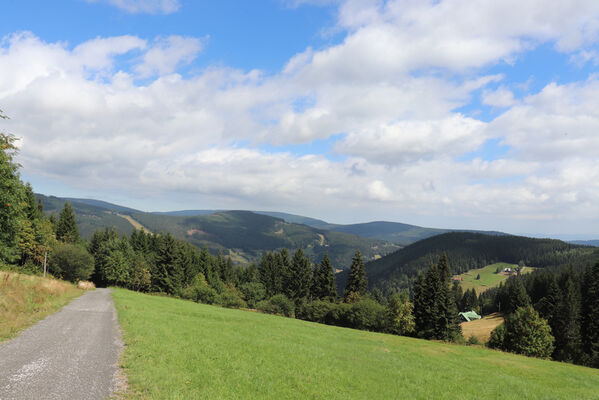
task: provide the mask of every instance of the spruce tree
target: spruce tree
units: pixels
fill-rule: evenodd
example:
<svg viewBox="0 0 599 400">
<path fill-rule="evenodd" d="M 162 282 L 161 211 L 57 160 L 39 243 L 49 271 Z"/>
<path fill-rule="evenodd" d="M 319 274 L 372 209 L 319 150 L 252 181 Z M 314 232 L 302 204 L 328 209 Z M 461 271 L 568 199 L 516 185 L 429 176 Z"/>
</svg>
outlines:
<svg viewBox="0 0 599 400">
<path fill-rule="evenodd" d="M 310 294 L 310 290 L 312 282 L 312 266 L 310 260 L 305 255 L 302 249 L 298 248 L 292 259 L 289 274 L 288 291 L 287 296 L 298 303 L 303 299 L 307 299 Z"/>
<path fill-rule="evenodd" d="M 599 369 L 599 261 L 594 266 L 587 269 L 584 275 L 583 285 L 582 336 L 583 348 L 585 355 L 585 364 Z"/>
<path fill-rule="evenodd" d="M 152 283 L 155 289 L 161 292 L 165 292 L 169 294 L 174 294 L 178 293 L 182 286 L 183 276 L 183 271 L 180 264 L 179 255 L 179 250 L 176 241 L 170 233 L 168 233 L 159 239 L 155 263 L 155 269 L 152 275 Z"/>
<path fill-rule="evenodd" d="M 344 292 L 344 296 L 346 300 L 352 293 L 357 294 L 361 296 L 368 293 L 367 280 L 364 263 L 361 254 L 358 250 L 352 260 L 348 281 Z"/>
<path fill-rule="evenodd" d="M 570 270 L 564 273 L 562 277 L 562 284 L 561 295 L 553 316 L 550 323 L 555 339 L 555 349 L 552 356 L 555 360 L 575 363 L 579 362 L 581 355 L 581 343 L 580 320 L 581 305 L 578 288 L 573 279 L 573 272 Z"/>
<path fill-rule="evenodd" d="M 450 288 L 450 270 L 448 261 L 446 257 L 442 257 L 437 265 L 431 264 L 425 276 L 418 277 L 414 286 L 414 311 L 416 332 L 419 337 L 430 339 L 446 340 L 451 341 L 456 340 L 461 334 L 461 328 L 459 324 L 457 306 L 453 295 Z"/>
<path fill-rule="evenodd" d="M 332 301 L 337 298 L 336 281 L 332 265 L 329 258 L 328 254 L 325 254 L 320 264 L 316 266 L 315 271 L 315 285 L 314 283 L 315 298 Z"/>
<path fill-rule="evenodd" d="M 505 334 L 503 346 L 504 350 L 533 357 L 545 358 L 549 358 L 554 348 L 553 345 L 554 339 L 551 333 L 551 329 L 545 320 L 541 318 L 537 312 L 530 305 L 517 308 L 514 312 L 506 317 L 505 322 Z"/>
<path fill-rule="evenodd" d="M 522 307 L 526 307 L 530 305 L 530 299 L 523 284 L 521 279 L 518 277 L 512 277 L 507 281 L 508 287 L 508 304 L 505 310 L 507 314 L 514 312 L 517 308 Z"/>
<path fill-rule="evenodd" d="M 56 235 L 57 239 L 62 241 L 66 243 L 76 243 L 80 241 L 80 238 L 77 225 L 75 214 L 71 204 L 68 202 L 66 202 L 59 216 L 57 224 L 57 228 Z"/>
<path fill-rule="evenodd" d="M 17 148 L 14 144 L 16 140 L 14 136 L 0 132 L 0 262 L 13 263 L 18 257 L 17 235 L 19 230 L 19 219 L 21 212 L 21 204 L 23 200 L 22 183 L 20 179 L 18 170 L 20 165 L 13 160 L 17 153 Z M 6 118 L 0 111 L 0 118 Z"/>
</svg>

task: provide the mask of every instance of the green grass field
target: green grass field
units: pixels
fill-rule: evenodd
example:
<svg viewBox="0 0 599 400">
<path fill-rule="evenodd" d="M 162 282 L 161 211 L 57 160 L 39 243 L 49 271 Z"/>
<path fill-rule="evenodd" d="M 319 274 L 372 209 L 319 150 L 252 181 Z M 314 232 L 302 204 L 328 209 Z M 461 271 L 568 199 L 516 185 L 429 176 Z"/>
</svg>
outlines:
<svg viewBox="0 0 599 400">
<path fill-rule="evenodd" d="M 506 268 L 515 268 L 519 265 L 500 262 L 483 267 L 483 268 L 471 270 L 463 274 L 457 276 L 462 278 L 461 284 L 463 291 L 475 288 L 477 295 L 491 288 L 497 286 L 503 281 L 507 280 L 509 276 L 506 274 L 497 274 L 495 273 L 498 267 L 503 271 Z M 525 266 L 522 272 L 524 274 L 532 272 L 533 268 Z M 476 278 L 480 273 L 480 278 L 478 281 Z"/>
<path fill-rule="evenodd" d="M 115 288 L 113 293 L 126 346 L 121 364 L 128 377 L 132 398 L 159 399 L 500 399 L 599 399 L 599 370 L 518 356 L 477 347 L 469 347 L 334 327 L 246 311 L 226 309 L 169 298 L 150 296 Z"/>
</svg>

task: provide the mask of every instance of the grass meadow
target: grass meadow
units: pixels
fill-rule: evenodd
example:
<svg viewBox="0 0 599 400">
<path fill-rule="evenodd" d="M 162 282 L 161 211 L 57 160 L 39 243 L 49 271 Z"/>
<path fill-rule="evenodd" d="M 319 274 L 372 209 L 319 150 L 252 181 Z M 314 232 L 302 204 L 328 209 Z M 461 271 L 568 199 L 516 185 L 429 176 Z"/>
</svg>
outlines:
<svg viewBox="0 0 599 400">
<path fill-rule="evenodd" d="M 478 320 L 474 320 L 469 322 L 465 322 L 461 323 L 461 325 L 463 336 L 467 339 L 471 337 L 474 337 L 480 341 L 478 342 L 484 343 L 488 342 L 491 332 L 499 325 L 504 322 L 504 318 L 498 313 L 494 313 L 486 316 Z"/>
<path fill-rule="evenodd" d="M 479 347 L 469 347 L 335 327 L 248 311 L 227 309 L 170 298 L 146 295 L 116 288 L 113 293 L 126 346 L 121 362 L 131 388 L 127 397 L 147 399 L 561 399 L 599 399 L 599 370 L 503 353 Z"/>
<path fill-rule="evenodd" d="M 503 281 L 508 279 L 509 275 L 503 272 L 498 274 L 495 273 L 498 267 L 503 271 L 506 268 L 511 268 L 513 269 L 519 266 L 516 264 L 501 263 L 490 264 L 482 268 L 470 270 L 467 272 L 457 276 L 462 278 L 461 283 L 462 288 L 464 291 L 473 288 L 475 289 L 477 294 L 480 294 L 488 289 L 499 285 Z M 524 274 L 532 272 L 534 268 L 524 267 L 522 273 Z M 480 278 L 478 281 L 476 278 L 480 273 Z"/>
<path fill-rule="evenodd" d="M 60 309 L 74 298 L 82 294 L 83 290 L 77 289 L 73 284 L 55 279 L 24 275 L 12 272 L 0 271 L 0 342 L 14 336 L 20 331 Z"/>
</svg>

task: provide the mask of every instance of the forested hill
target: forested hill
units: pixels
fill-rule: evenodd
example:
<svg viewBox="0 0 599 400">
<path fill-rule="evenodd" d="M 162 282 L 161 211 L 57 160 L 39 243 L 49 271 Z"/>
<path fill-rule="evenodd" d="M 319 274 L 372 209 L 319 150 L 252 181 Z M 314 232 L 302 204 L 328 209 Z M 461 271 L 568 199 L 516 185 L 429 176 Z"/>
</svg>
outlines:
<svg viewBox="0 0 599 400">
<path fill-rule="evenodd" d="M 193 216 L 147 213 L 101 201 L 81 199 L 70 199 L 76 215 L 79 231 L 83 238 L 89 239 L 95 230 L 112 227 L 120 234 L 129 235 L 135 227 L 124 217 L 131 218 L 152 232 L 170 232 L 176 237 L 187 241 L 200 247 L 207 247 L 211 253 L 216 254 L 220 251 L 226 256 L 230 256 L 234 262 L 246 262 L 258 261 L 264 251 L 271 251 L 285 247 L 292 250 L 302 247 L 313 262 L 319 262 L 327 251 L 334 266 L 341 269 L 348 267 L 356 250 L 360 250 L 367 261 L 385 255 L 397 249 L 397 245 L 381 240 L 362 238 L 354 235 L 314 228 L 304 225 L 285 222 L 283 219 L 246 211 L 225 211 Z M 58 213 L 68 199 L 39 195 L 47 213 Z"/>
<path fill-rule="evenodd" d="M 409 283 L 420 271 L 424 271 L 432 262 L 436 263 L 444 251 L 448 256 L 453 274 L 458 274 L 468 270 L 482 267 L 497 262 L 517 263 L 522 262 L 526 265 L 537 268 L 558 268 L 564 266 L 571 265 L 576 268 L 585 267 L 599 258 L 599 248 L 577 245 L 551 239 L 537 239 L 518 236 L 497 236 L 463 232 L 453 232 L 439 235 L 417 242 L 377 260 L 367 263 L 366 270 L 370 287 L 389 288 L 408 287 Z"/>
<path fill-rule="evenodd" d="M 282 219 L 245 211 L 227 211 L 206 215 L 189 217 L 151 214 L 147 213 L 131 213 L 133 218 L 152 231 L 169 231 L 175 236 L 201 247 L 206 247 L 213 252 L 220 250 L 232 256 L 234 261 L 257 261 L 263 252 L 286 248 L 290 249 L 303 248 L 307 255 L 314 262 L 319 262 L 327 252 L 334 266 L 339 269 L 348 267 L 356 250 L 360 250 L 366 259 L 374 259 L 396 250 L 398 246 L 380 240 L 366 239 L 353 235 L 313 228 L 305 225 L 289 223 Z"/>
<path fill-rule="evenodd" d="M 108 203 L 95 200 L 77 199 L 69 199 L 52 196 L 47 196 L 40 194 L 34 195 L 42 201 L 45 213 L 58 215 L 64 206 L 65 202 L 69 201 L 72 205 L 77 219 L 77 223 L 80 235 L 86 239 L 90 238 L 95 230 L 109 227 L 113 227 L 120 234 L 130 235 L 134 228 L 127 220 L 116 214 L 127 208 Z"/>
</svg>

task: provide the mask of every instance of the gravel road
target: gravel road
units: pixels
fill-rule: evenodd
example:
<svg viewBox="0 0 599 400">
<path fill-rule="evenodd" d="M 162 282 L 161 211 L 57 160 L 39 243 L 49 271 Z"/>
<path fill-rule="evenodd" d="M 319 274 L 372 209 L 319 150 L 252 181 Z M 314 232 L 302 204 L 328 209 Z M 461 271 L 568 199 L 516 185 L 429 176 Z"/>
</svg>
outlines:
<svg viewBox="0 0 599 400">
<path fill-rule="evenodd" d="M 118 380 L 117 365 L 121 344 L 116 312 L 109 289 L 96 289 L 81 296 L 55 314 L 50 316 L 24 331 L 18 337 L 0 345 L 0 400 L 19 399 L 104 399 L 110 396 L 116 388 Z"/>
</svg>

